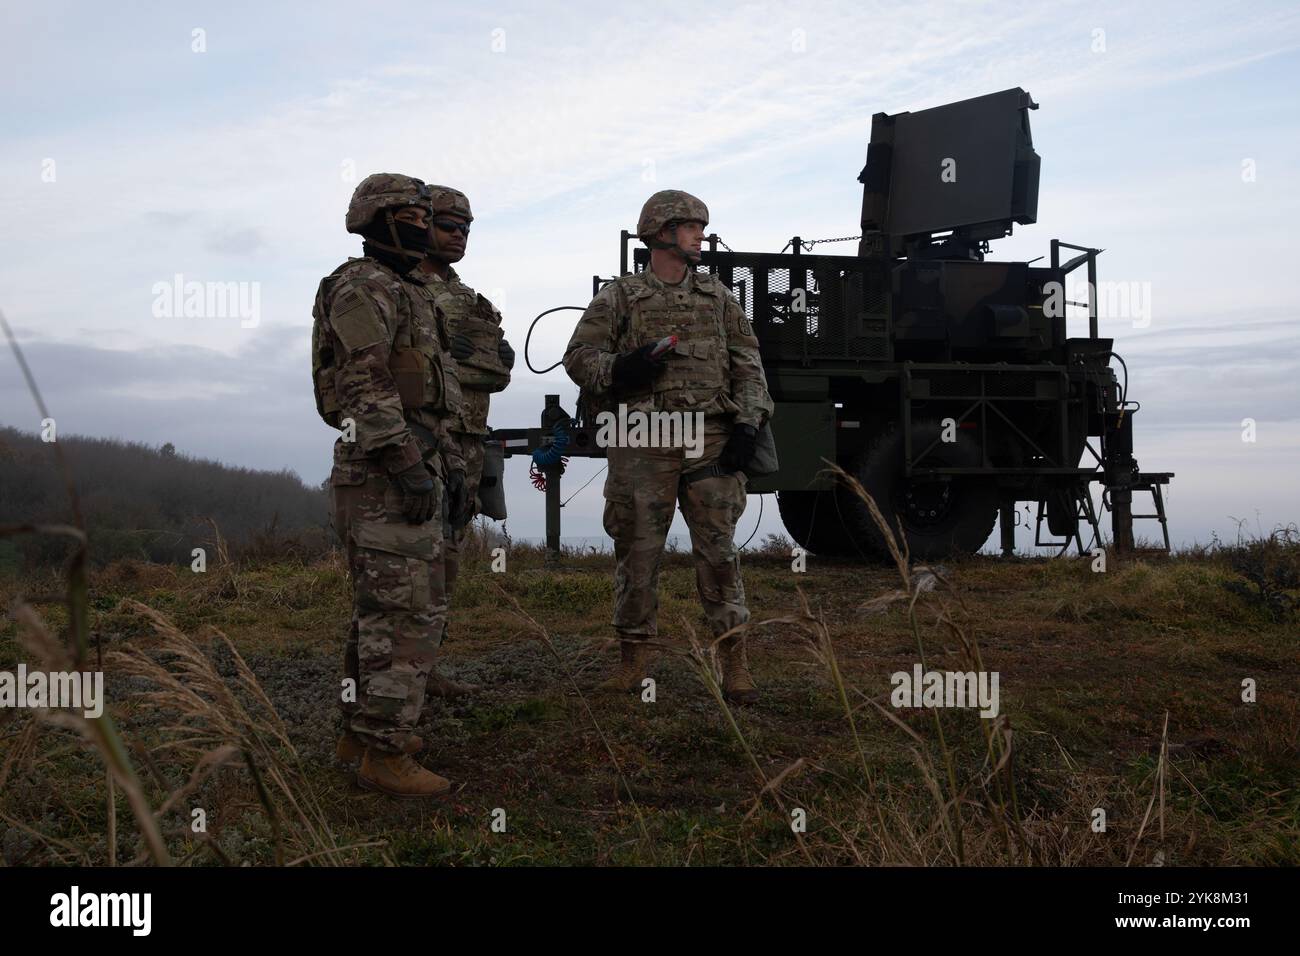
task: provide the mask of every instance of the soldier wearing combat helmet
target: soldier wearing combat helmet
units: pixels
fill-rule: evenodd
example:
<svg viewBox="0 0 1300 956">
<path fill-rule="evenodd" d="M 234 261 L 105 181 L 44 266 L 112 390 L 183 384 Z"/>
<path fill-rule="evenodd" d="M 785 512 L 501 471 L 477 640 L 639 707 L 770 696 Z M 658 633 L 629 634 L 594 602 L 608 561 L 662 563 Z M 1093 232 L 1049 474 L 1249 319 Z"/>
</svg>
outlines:
<svg viewBox="0 0 1300 956">
<path fill-rule="evenodd" d="M 450 355 L 451 336 L 436 303 L 427 259 L 434 245 L 430 186 L 409 176 L 383 173 L 367 177 L 356 188 L 346 216 L 347 231 L 363 236 L 363 257 L 350 259 L 321 281 L 313 310 L 313 382 L 318 412 L 327 424 L 343 432 L 335 444 L 330 486 L 334 525 L 347 550 L 354 607 L 344 662 L 345 680 L 342 698 L 345 728 L 337 750 L 342 760 L 362 759 L 357 779 L 362 786 L 398 796 L 416 797 L 445 795 L 451 783 L 411 759 L 423 744 L 414 733 L 447 611 L 442 555 L 445 527 L 465 519 L 465 462 L 449 430 L 462 405 L 456 363 Z"/>
<path fill-rule="evenodd" d="M 566 349 L 564 364 L 570 377 L 607 407 L 625 403 L 627 411 L 701 413 L 704 421 L 703 454 L 690 459 L 682 447 L 609 447 L 603 525 L 614 541 L 616 562 L 614 627 L 620 639 L 621 664 L 603 687 L 610 690 L 638 690 L 649 660 L 647 641 L 657 636 L 657 582 L 666 536 L 678 505 L 690 530 L 699 596 L 715 638 L 749 620 L 733 532 L 746 503 L 746 468 L 754 457 L 758 432 L 773 410 L 753 330 L 739 303 L 716 277 L 695 270 L 709 213 L 703 202 L 686 192 L 667 190 L 652 195 L 641 211 L 637 233 L 651 250 L 649 269 L 618 278 L 604 287 L 584 312 Z M 743 635 L 719 643 L 724 693 L 733 701 L 752 702 L 759 695 L 750 674 Z M 677 344 L 661 354 L 656 345 L 674 335 Z"/>
<path fill-rule="evenodd" d="M 446 316 L 452 339 L 451 351 L 459 366 L 462 403 L 449 425 L 465 459 L 467 498 L 471 506 L 463 524 L 454 525 L 444 541 L 444 563 L 449 600 L 459 571 L 459 556 L 469 520 L 478 512 L 478 493 L 484 465 L 484 439 L 489 435 L 488 418 L 491 394 L 507 388 L 516 355 L 502 333 L 502 316 L 488 299 L 463 282 L 452 265 L 464 257 L 473 216 L 467 196 L 458 190 L 436 185 L 431 188 L 433 244 L 425 261 L 430 271 L 429 287 L 434 291 L 436 303 Z M 454 681 L 434 671 L 430 676 L 427 691 L 431 696 L 458 697 L 476 690 L 475 686 Z"/>
</svg>

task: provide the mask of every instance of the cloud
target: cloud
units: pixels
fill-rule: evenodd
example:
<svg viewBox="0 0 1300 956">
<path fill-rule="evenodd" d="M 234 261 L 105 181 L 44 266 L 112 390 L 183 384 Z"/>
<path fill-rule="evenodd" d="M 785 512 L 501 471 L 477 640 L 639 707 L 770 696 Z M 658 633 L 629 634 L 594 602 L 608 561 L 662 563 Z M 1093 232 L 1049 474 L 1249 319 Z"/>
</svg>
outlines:
<svg viewBox="0 0 1300 956">
<path fill-rule="evenodd" d="M 234 464 L 273 470 L 288 467 L 312 484 L 327 476 L 335 433 L 316 418 L 307 371 L 309 342 L 305 328 L 271 328 L 232 355 L 193 346 L 116 350 L 38 340 L 25 343 L 27 358 L 61 431 L 159 444 L 171 440 L 181 451 Z M 1294 519 L 1291 494 L 1277 477 L 1300 469 L 1300 429 L 1296 361 L 1279 369 L 1258 368 L 1258 354 L 1229 348 L 1207 351 L 1202 366 L 1187 367 L 1172 359 L 1142 365 L 1130 391 L 1145 404 L 1136 421 L 1139 459 L 1147 470 L 1176 470 L 1173 532 L 1176 540 L 1208 540 L 1211 532 L 1231 532 L 1228 514 L 1261 512 L 1266 523 Z M 522 362 L 514 386 L 494 398 L 492 424 L 497 427 L 526 427 L 536 423 L 546 391 L 559 390 L 564 406 L 572 412 L 571 389 L 543 384 L 522 372 Z M 526 458 L 512 458 L 507 467 L 507 492 L 516 536 L 540 537 L 544 531 L 537 492 L 528 484 Z M 39 418 L 8 355 L 0 359 L 0 423 L 36 431 Z M 564 510 L 565 535 L 600 535 L 600 478 Z M 598 472 L 603 462 L 574 459 L 562 485 L 567 496 Z M 784 531 L 770 499 L 755 539 Z M 1242 417 L 1257 420 L 1257 443 L 1242 442 Z M 741 524 L 745 536 L 754 528 L 760 504 L 755 498 Z"/>
<path fill-rule="evenodd" d="M 225 227 L 206 232 L 203 241 L 204 248 L 209 251 L 228 256 L 252 256 L 266 248 L 267 244 L 257 228 L 233 228 Z"/>
<path fill-rule="evenodd" d="M 324 476 L 331 436 L 311 406 L 305 351 L 317 281 L 358 247 L 341 223 L 354 184 L 371 170 L 403 170 L 467 190 L 479 217 L 462 276 L 497 301 L 518 350 L 532 316 L 553 305 L 586 303 L 593 275 L 616 271 L 618 229 L 630 226 L 647 192 L 678 185 L 707 197 L 718 230 L 733 248 L 777 250 L 793 233 L 815 238 L 856 234 L 863 158 L 873 112 L 913 110 L 1020 84 L 1044 106 L 1031 117 L 1044 161 L 1039 223 L 996 247 L 997 258 L 1037 257 L 1051 235 L 1107 247 L 1102 276 L 1153 282 L 1152 327 L 1103 326 L 1129 362 L 1133 393 L 1143 401 L 1144 442 L 1175 434 L 1188 443 L 1179 462 L 1206 474 L 1214 453 L 1190 436 L 1243 418 L 1294 423 L 1297 344 L 1288 275 L 1265 250 L 1285 248 L 1299 196 L 1285 77 L 1300 39 L 1300 16 L 1291 6 L 1262 4 L 1227 13 L 1217 4 L 1090 5 L 751 3 L 725 5 L 672 4 L 617 14 L 595 2 L 541 11 L 520 3 L 432 12 L 426 3 L 395 3 L 383 19 L 359 17 L 344 3 L 319 3 L 310 18 L 271 6 L 214 8 L 203 15 L 209 52 L 190 52 L 191 14 L 168 9 L 76 13 L 57 4 L 20 11 L 0 42 L 14 79 L 0 94 L 8 146 L 0 162 L 0 209 L 21 228 L 0 234 L 0 304 L 20 330 L 49 402 L 81 432 L 163 441 L 242 465 L 293 468 L 310 481 Z M 179 274 L 202 281 L 259 283 L 262 321 L 155 319 L 150 288 Z M 546 390 L 572 404 L 573 389 L 560 371 L 536 380 L 520 365 L 515 384 L 494 402 L 494 423 L 534 423 Z M 32 429 L 30 405 L 8 360 L 0 357 L 0 421 Z M 531 343 L 535 363 L 557 359 L 575 320 L 571 313 L 545 319 Z M 566 511 L 566 530 L 599 534 L 599 481 Z M 1248 481 L 1283 485 L 1295 468 L 1283 446 Z M 1238 153 L 1259 159 L 1259 182 L 1243 184 Z M 41 180 L 44 158 L 57 160 L 56 181 Z M 1094 29 L 1105 29 L 1105 51 L 1094 52 Z M 520 496 L 534 494 L 512 462 Z"/>
</svg>

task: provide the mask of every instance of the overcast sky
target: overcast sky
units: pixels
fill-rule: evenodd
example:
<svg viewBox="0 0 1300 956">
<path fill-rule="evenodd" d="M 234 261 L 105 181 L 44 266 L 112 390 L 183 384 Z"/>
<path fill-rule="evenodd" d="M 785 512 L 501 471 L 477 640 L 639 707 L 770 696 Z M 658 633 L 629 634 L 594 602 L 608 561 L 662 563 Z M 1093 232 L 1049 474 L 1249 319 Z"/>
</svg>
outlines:
<svg viewBox="0 0 1300 956">
<path fill-rule="evenodd" d="M 995 245 L 994 259 L 1044 256 L 1052 238 L 1105 248 L 1099 276 L 1150 289 L 1150 316 L 1102 318 L 1130 370 L 1130 395 L 1141 402 L 1136 453 L 1145 470 L 1178 472 L 1168 503 L 1176 542 L 1235 536 L 1236 517 L 1267 528 L 1300 518 L 1300 357 L 1293 238 L 1300 212 L 1300 9 L 1293 4 L 717 3 L 602 4 L 391 3 L 375 9 L 353 4 L 178 3 L 6 5 L 1 33 L 0 306 L 16 330 L 61 433 L 128 438 L 252 468 L 290 468 L 312 483 L 328 474 L 332 433 L 315 415 L 309 377 L 310 310 L 318 279 L 360 248 L 342 220 L 354 184 L 372 171 L 400 171 L 466 190 L 477 214 L 462 277 L 496 302 L 521 358 L 512 387 L 492 404 L 495 427 L 534 425 L 546 392 L 576 397 L 562 370 L 537 378 L 522 365 L 524 332 L 539 311 L 589 301 L 592 275 L 616 272 L 619 228 L 631 228 L 643 198 L 658 188 L 686 188 L 708 201 L 715 230 L 736 250 L 778 251 L 792 234 L 810 238 L 856 235 L 869 118 L 1021 86 L 1041 105 L 1030 117 L 1042 168 L 1038 223 Z M 166 314 L 175 280 L 242 284 L 258 313 Z M 7 349 L 0 353 L 0 423 L 37 431 L 40 419 Z M 507 464 L 512 535 L 542 534 L 540 502 L 518 458 Z M 565 509 L 565 536 L 601 535 L 599 479 Z M 545 318 L 531 342 L 535 366 L 558 360 L 576 312 Z M 580 460 L 571 469 L 570 491 L 600 465 Z M 780 528 L 769 498 L 759 535 Z M 746 537 L 757 519 L 757 498 L 739 527 Z M 1255 420 L 1256 441 L 1242 441 L 1244 418 Z"/>
</svg>

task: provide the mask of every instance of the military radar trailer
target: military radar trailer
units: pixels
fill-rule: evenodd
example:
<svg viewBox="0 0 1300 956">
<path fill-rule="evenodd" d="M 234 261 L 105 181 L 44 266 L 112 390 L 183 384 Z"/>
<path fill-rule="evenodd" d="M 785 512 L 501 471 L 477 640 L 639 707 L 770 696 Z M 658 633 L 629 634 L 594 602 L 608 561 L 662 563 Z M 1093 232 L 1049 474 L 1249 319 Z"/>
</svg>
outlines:
<svg viewBox="0 0 1300 956">
<path fill-rule="evenodd" d="M 1127 372 L 1110 339 L 1098 335 L 1097 249 L 1052 240 L 1047 261 L 1003 262 L 986 259 L 991 243 L 1036 220 L 1040 161 L 1032 145 L 1028 113 L 1038 105 L 1017 88 L 921 111 L 874 115 L 865 165 L 858 178 L 863 188 L 857 255 L 821 255 L 797 235 L 781 253 L 732 251 L 714 234 L 697 268 L 715 273 L 732 289 L 755 329 L 776 410 L 771 423 L 781 464 L 777 473 L 750 480 L 751 492 L 775 492 L 783 524 L 796 542 L 814 554 L 852 559 L 884 556 L 884 540 L 863 503 L 826 470 L 833 461 L 859 480 L 891 522 L 900 523 L 912 556 L 923 559 L 977 551 L 1000 520 L 1002 552 L 1014 551 L 1018 502 L 1036 503 L 1035 545 L 1084 550 L 1104 542 L 1100 518 L 1109 511 L 1114 548 L 1132 552 L 1134 518 L 1156 519 L 1164 552 L 1169 541 L 1162 489 L 1173 475 L 1141 472 L 1133 455 L 1134 402 L 1127 396 Z M 535 452 L 548 482 L 548 540 L 558 547 L 560 470 L 553 443 L 559 422 L 565 455 L 601 455 L 589 423 L 570 420 L 551 396 L 539 429 L 496 432 L 508 453 Z M 620 250 L 620 273 L 648 268 L 649 252 L 624 230 Z M 1134 492 L 1150 494 L 1153 512 L 1133 514 Z M 1082 326 L 1086 309 L 1086 334 L 1071 334 L 1066 317 Z M 1074 287 L 1085 289 L 1083 302 L 1066 298 Z M 1100 508 L 1093 502 L 1092 484 L 1102 485 Z M 1086 285 L 1069 278 L 1086 269 Z"/>
</svg>

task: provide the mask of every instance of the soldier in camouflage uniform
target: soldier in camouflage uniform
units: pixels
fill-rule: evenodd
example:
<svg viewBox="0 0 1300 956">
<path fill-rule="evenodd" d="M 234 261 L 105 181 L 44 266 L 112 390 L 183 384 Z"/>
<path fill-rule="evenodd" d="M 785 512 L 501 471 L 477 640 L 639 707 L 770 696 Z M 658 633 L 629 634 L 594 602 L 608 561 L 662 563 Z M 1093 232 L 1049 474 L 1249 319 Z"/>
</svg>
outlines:
<svg viewBox="0 0 1300 956">
<path fill-rule="evenodd" d="M 451 339 L 436 303 L 431 271 L 424 264 L 432 244 L 431 188 L 419 180 L 396 174 L 373 174 L 355 189 L 345 220 L 348 231 L 363 236 L 363 257 L 350 259 L 321 282 L 313 310 L 313 380 L 318 412 L 326 422 L 343 433 L 335 443 L 330 488 L 335 530 L 346 545 L 355 607 L 344 662 L 345 676 L 354 680 L 355 696 L 343 694 L 345 730 L 337 751 L 343 760 L 362 758 L 357 780 L 362 786 L 398 796 L 438 796 L 451 789 L 448 780 L 419 766 L 410 756 L 423 746 L 414 732 L 447 611 L 441 548 L 446 523 L 462 520 L 467 509 L 463 458 L 448 429 L 461 404 L 457 365 L 449 353 Z"/>
<path fill-rule="evenodd" d="M 637 236 L 652 249 L 650 267 L 640 274 L 621 276 L 604 287 L 585 310 L 565 351 L 564 366 L 572 379 L 606 409 L 624 403 L 628 411 L 704 413 L 703 456 L 691 460 L 683 447 L 609 447 L 603 525 L 614 541 L 616 558 L 614 627 L 620 638 L 622 664 L 602 688 L 621 691 L 639 688 L 649 659 L 647 641 L 657 635 L 657 583 L 666 536 L 679 505 L 690 531 L 700 601 L 716 638 L 749 620 L 733 532 L 746 503 L 744 470 L 754 457 L 758 431 L 774 410 L 759 355 L 759 344 L 742 308 L 720 279 L 694 270 L 709 212 L 703 202 L 684 192 L 669 190 L 653 194 L 642 209 Z M 752 702 L 759 696 L 748 669 L 743 635 L 719 643 L 726 696 L 733 701 Z M 674 349 L 656 357 L 655 344 L 670 335 L 679 337 Z"/>
<path fill-rule="evenodd" d="M 431 200 L 435 243 L 425 262 L 433 273 L 429 283 L 435 294 L 435 302 L 447 317 L 448 327 L 453 336 L 451 351 L 459 366 L 463 405 L 449 424 L 465 459 L 467 495 L 472 507 L 468 519 L 479 512 L 477 499 L 484 461 L 484 440 L 490 431 L 487 425 L 491 394 L 507 387 L 516 354 L 503 336 L 501 315 L 489 300 L 461 281 L 452 264 L 463 258 L 473 217 L 467 196 L 460 191 L 444 186 L 433 186 Z M 454 526 L 444 541 L 443 552 L 447 594 L 450 599 L 459 568 L 460 551 L 468 524 Z M 476 687 L 449 679 L 435 670 L 430 676 L 426 692 L 433 696 L 454 697 L 472 693 Z"/>
</svg>

